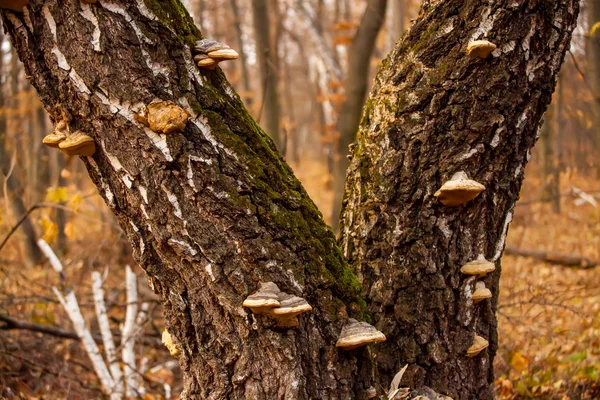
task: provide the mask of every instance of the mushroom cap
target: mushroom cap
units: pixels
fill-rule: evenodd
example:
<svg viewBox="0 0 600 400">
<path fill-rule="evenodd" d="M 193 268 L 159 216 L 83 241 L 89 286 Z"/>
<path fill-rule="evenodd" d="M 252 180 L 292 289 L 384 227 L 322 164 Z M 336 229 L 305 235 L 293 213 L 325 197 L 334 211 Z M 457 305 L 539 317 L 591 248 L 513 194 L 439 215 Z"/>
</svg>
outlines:
<svg viewBox="0 0 600 400">
<path fill-rule="evenodd" d="M 476 275 L 483 276 L 495 270 L 495 264 L 487 260 L 483 256 L 477 257 L 477 259 L 467 263 L 461 267 L 461 273 L 468 275 Z"/>
<path fill-rule="evenodd" d="M 226 48 L 229 48 L 229 46 L 215 40 L 209 39 L 203 39 L 196 42 L 194 48 L 195 52 L 199 53 L 203 53 L 207 54 L 207 53 Z"/>
<path fill-rule="evenodd" d="M 218 61 L 214 59 L 207 56 L 207 57 L 201 60 L 197 61 L 197 63 L 198 67 L 209 69 L 214 69 L 218 65 Z"/>
<path fill-rule="evenodd" d="M 472 345 L 467 349 L 467 356 L 469 357 L 473 357 L 480 353 L 483 350 L 489 346 L 489 342 L 484 338 L 480 336 L 476 335 L 475 334 Z"/>
<path fill-rule="evenodd" d="M 476 198 L 480 193 L 486 189 L 485 186 L 476 181 L 469 179 L 464 172 L 461 171 L 453 176 L 449 181 L 445 182 L 442 186 L 434 195 L 434 196 L 439 198 L 440 202 L 445 205 L 451 207 L 456 207 Z"/>
<path fill-rule="evenodd" d="M 359 322 L 353 319 L 349 319 L 348 323 L 343 327 L 339 338 L 336 343 L 336 347 L 340 347 L 345 350 L 350 350 L 372 343 L 377 343 L 385 341 L 386 339 L 385 335 L 373 326 L 365 322 Z"/>
<path fill-rule="evenodd" d="M 486 40 L 476 40 L 470 42 L 467 47 L 467 51 L 466 52 L 469 57 L 474 58 L 481 58 L 485 59 L 496 49 L 496 45 L 493 43 Z"/>
<path fill-rule="evenodd" d="M 174 341 L 167 329 L 165 329 L 162 334 L 162 342 L 169 351 L 172 356 L 174 357 L 178 357 L 181 353 L 180 349 Z"/>
<path fill-rule="evenodd" d="M 208 52 L 208 56 L 214 59 L 229 60 L 237 59 L 239 58 L 239 54 L 234 50 L 230 48 L 223 48 L 225 49 L 221 49 L 214 51 Z"/>
<path fill-rule="evenodd" d="M 66 139 L 67 137 L 64 133 L 55 131 L 55 132 L 45 136 L 43 139 L 43 144 L 44 144 L 49 147 L 53 148 L 57 148 L 59 147 L 59 143 Z"/>
<path fill-rule="evenodd" d="M 279 306 L 275 308 L 271 311 L 274 316 L 279 317 L 284 317 L 291 318 L 296 316 L 302 313 L 307 312 L 312 310 L 312 308 L 308 302 L 304 299 L 300 297 L 283 293 L 281 293 L 279 297 Z"/>
<path fill-rule="evenodd" d="M 484 282 L 480 281 L 476 283 L 476 289 L 473 293 L 472 298 L 475 304 L 481 301 L 492 297 L 492 295 L 491 291 L 487 288 L 486 287 Z"/>
<path fill-rule="evenodd" d="M 269 313 L 273 307 L 277 307 L 280 305 L 279 298 L 281 292 L 275 283 L 271 282 L 261 283 L 261 286 L 258 291 L 248 296 L 243 302 L 243 306 L 251 309 L 255 314 Z"/>
<path fill-rule="evenodd" d="M 59 143 L 58 146 L 64 153 L 71 156 L 76 155 L 90 157 L 95 153 L 95 144 L 93 138 L 87 135 L 80 131 L 77 131 L 71 135 L 64 140 Z"/>
<path fill-rule="evenodd" d="M 183 131 L 190 116 L 188 112 L 174 103 L 169 101 L 162 101 L 164 102 L 153 103 L 147 106 L 147 119 L 149 128 L 155 132 L 166 134 Z"/>
</svg>

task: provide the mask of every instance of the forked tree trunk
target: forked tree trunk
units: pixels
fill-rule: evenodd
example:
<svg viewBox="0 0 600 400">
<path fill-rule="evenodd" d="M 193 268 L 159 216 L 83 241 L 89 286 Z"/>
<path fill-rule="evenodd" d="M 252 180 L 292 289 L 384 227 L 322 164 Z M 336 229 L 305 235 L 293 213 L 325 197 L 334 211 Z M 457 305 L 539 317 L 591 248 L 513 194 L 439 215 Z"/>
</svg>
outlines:
<svg viewBox="0 0 600 400">
<path fill-rule="evenodd" d="M 493 360 L 498 344 L 496 312 L 500 272 L 500 259 L 530 152 L 535 142 L 540 120 L 550 101 L 559 69 L 576 23 L 578 4 L 575 0 L 483 2 L 479 0 L 426 1 L 417 21 L 382 66 L 365 109 L 347 182 L 340 243 L 346 256 L 359 274 L 372 320 L 389 339 L 376 348 L 379 370 L 386 383 L 402 365 L 410 364 L 405 377 L 414 386 L 427 385 L 455 399 L 492 399 Z M 455 208 L 443 206 L 433 194 L 459 170 L 487 187 L 474 201 Z M 474 305 L 470 297 L 475 281 L 459 273 L 461 266 L 480 255 L 496 263 L 496 271 L 483 279 L 494 295 L 491 300 Z M 489 59 L 469 58 L 464 54 L 469 41 L 484 38 L 499 46 Z M 489 340 L 491 346 L 475 357 L 465 357 L 475 333 Z"/>
<path fill-rule="evenodd" d="M 371 349 L 343 353 L 334 346 L 347 316 L 364 317 L 359 281 L 351 272 L 329 227 L 266 135 L 250 117 L 220 71 L 197 71 L 189 49 L 200 35 L 178 1 L 99 1 L 95 6 L 77 2 L 33 0 L 25 15 L 4 11 L 8 29 L 35 87 L 54 121 L 62 119 L 96 139 L 97 152 L 83 162 L 134 247 L 134 255 L 163 303 L 167 327 L 181 348 L 180 362 L 184 375 L 184 399 L 363 399 L 368 386 L 377 385 Z M 462 280 L 457 267 L 480 252 L 498 260 L 511 210 L 518 193 L 527 152 L 533 144 L 539 119 L 547 104 L 578 11 L 574 0 L 481 2 L 474 0 L 450 0 L 426 7 L 421 18 L 383 66 L 365 114 L 349 182 L 344 223 L 347 240 L 342 242 L 362 277 L 372 319 L 389 337 L 376 359 L 386 379 L 408 362 L 413 384 L 428 384 L 447 394 L 466 399 L 491 399 L 491 361 L 496 345 L 494 302 L 473 309 L 460 297 Z M 269 320 L 242 307 L 243 299 L 266 281 L 276 282 L 283 291 L 305 297 L 314 309 L 300 317 L 299 328 L 276 329 Z M 173 101 L 193 114 L 183 133 L 160 136 L 145 128 L 133 117 L 136 110 L 156 99 Z M 489 187 L 487 191 L 467 207 L 444 209 L 431 198 L 440 182 L 458 169 L 464 169 Z M 498 58 L 470 61 L 462 54 L 469 37 L 487 34 L 504 49 Z M 463 356 L 475 329 L 492 341 L 491 351 L 470 360 Z M 497 296 L 498 274 L 487 280 Z"/>
</svg>

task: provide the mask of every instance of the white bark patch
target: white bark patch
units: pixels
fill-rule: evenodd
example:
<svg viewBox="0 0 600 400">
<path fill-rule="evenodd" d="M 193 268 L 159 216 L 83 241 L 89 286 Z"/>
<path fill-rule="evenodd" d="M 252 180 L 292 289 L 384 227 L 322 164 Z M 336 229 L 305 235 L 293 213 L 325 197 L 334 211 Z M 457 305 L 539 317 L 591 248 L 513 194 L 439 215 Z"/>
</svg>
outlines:
<svg viewBox="0 0 600 400">
<path fill-rule="evenodd" d="M 492 54 L 495 57 L 499 57 L 501 54 L 510 52 L 514 50 L 516 46 L 516 42 L 515 41 L 511 41 L 497 48 Z"/>
<path fill-rule="evenodd" d="M 80 92 L 85 94 L 89 96 L 91 93 L 90 89 L 87 86 L 83 80 L 74 69 L 71 68 L 69 75 L 74 84 Z"/>
<path fill-rule="evenodd" d="M 162 189 L 166 193 L 168 200 L 173 206 L 175 210 L 174 213 L 175 216 L 180 219 L 183 220 L 183 216 L 181 208 L 177 198 L 175 194 L 174 194 L 170 191 L 163 185 L 161 185 Z"/>
<path fill-rule="evenodd" d="M 197 255 L 197 251 L 188 243 L 184 241 L 171 238 L 168 241 L 169 245 L 173 247 L 177 247 L 178 248 L 185 254 L 193 256 Z"/>
<path fill-rule="evenodd" d="M 462 161 L 466 160 L 470 158 L 474 155 L 478 153 L 478 148 L 477 146 L 467 151 L 469 152 L 464 153 L 459 157 L 458 161 Z"/>
<path fill-rule="evenodd" d="M 527 115 L 528 109 L 527 109 L 523 111 L 523 112 L 520 116 L 518 121 L 516 127 L 518 130 L 521 130 L 525 124 L 525 123 L 527 120 Z"/>
<path fill-rule="evenodd" d="M 145 6 L 144 0 L 136 0 L 136 2 L 139 12 L 145 17 L 151 20 L 157 20 L 157 17 L 150 11 L 146 5 Z"/>
<path fill-rule="evenodd" d="M 490 143 L 490 145 L 492 148 L 496 148 L 500 142 L 500 134 L 504 132 L 507 129 L 503 126 L 496 129 L 495 134 Z"/>
<path fill-rule="evenodd" d="M 198 84 L 199 86 L 203 86 L 204 84 L 203 79 L 200 73 L 199 72 L 198 68 L 191 58 L 191 54 L 190 57 L 185 57 L 186 68 L 188 72 L 189 76 L 189 81 L 191 82 L 192 80 Z M 188 85 L 187 89 L 190 89 L 190 85 Z"/>
<path fill-rule="evenodd" d="M 103 150 L 109 161 L 111 165 L 116 172 L 122 172 L 125 174 L 121 176 L 121 178 L 125 185 L 131 190 L 133 179 L 130 174 L 126 171 L 117 157 L 109 153 L 106 148 L 103 140 L 100 141 Z"/>
<path fill-rule="evenodd" d="M 514 172 L 514 177 L 516 178 L 520 176 L 523 170 L 523 167 L 520 165 L 518 165 Z"/>
<path fill-rule="evenodd" d="M 446 218 L 438 218 L 437 221 L 437 226 L 447 240 L 450 240 L 452 236 L 452 232 L 448 224 L 448 222 Z"/>
<path fill-rule="evenodd" d="M 164 134 L 158 134 L 148 128 L 144 127 L 144 131 L 148 137 L 157 148 L 162 152 L 165 157 L 166 161 L 174 161 L 170 153 L 170 149 L 168 147 L 167 140 L 167 136 Z"/>
<path fill-rule="evenodd" d="M 80 14 L 94 26 L 94 31 L 92 37 L 91 43 L 93 47 L 95 52 L 101 52 L 100 42 L 101 32 L 97 18 L 93 12 L 91 6 L 87 3 L 80 1 L 82 10 Z"/>
<path fill-rule="evenodd" d="M 115 197 L 111 190 L 109 186 L 102 176 L 101 172 L 99 168 L 94 159 L 93 159 L 89 157 L 88 158 L 90 164 L 94 169 L 100 178 L 100 182 L 101 186 L 104 191 L 105 195 L 105 197 L 111 209 L 116 207 L 115 201 Z"/>
<path fill-rule="evenodd" d="M 57 32 L 56 23 L 47 5 L 45 3 L 42 8 L 42 11 L 47 22 L 49 26 L 49 28 L 53 36 L 54 41 L 56 44 L 57 40 Z"/>
<path fill-rule="evenodd" d="M 500 257 L 502 253 L 506 239 L 509 225 L 512 220 L 513 216 L 513 211 L 511 210 L 507 215 L 506 219 L 505 220 L 503 230 L 500 238 L 497 243 L 496 248 L 496 252 L 494 256 L 490 261 L 493 262 L 497 261 Z"/>
<path fill-rule="evenodd" d="M 143 186 L 139 185 L 138 188 L 139 191 L 145 203 L 148 204 L 147 189 Z"/>
<path fill-rule="evenodd" d="M 208 186 L 207 189 L 212 193 L 219 199 L 226 199 L 230 197 L 230 196 L 228 193 L 224 192 L 216 192 L 212 186 Z"/>
<path fill-rule="evenodd" d="M 208 273 L 210 277 L 213 282 L 217 279 L 216 278 L 213 273 L 212 266 L 212 264 L 211 263 L 207 263 L 207 265 L 205 267 L 206 272 Z"/>
<path fill-rule="evenodd" d="M 497 15 L 492 15 L 490 18 L 491 8 L 487 7 L 483 12 L 481 18 L 481 22 L 476 30 L 471 36 L 469 43 L 475 40 L 477 40 L 483 37 L 486 37 L 488 33 L 492 30 L 496 16 Z"/>
<path fill-rule="evenodd" d="M 55 56 L 56 56 L 59 68 L 60 68 L 68 72 L 71 68 L 64 55 L 58 48 L 55 44 L 51 51 Z"/>
<path fill-rule="evenodd" d="M 530 43 L 531 39 L 535 32 L 536 28 L 536 25 L 534 20 L 529 31 L 524 39 L 522 44 L 521 46 L 523 50 L 525 53 L 525 59 L 529 61 L 530 49 Z"/>
<path fill-rule="evenodd" d="M 304 287 L 297 282 L 294 277 L 293 272 L 292 270 L 288 270 L 286 271 L 289 279 L 293 286 L 301 292 L 303 292 L 304 291 Z"/>
<path fill-rule="evenodd" d="M 188 163 L 187 176 L 189 186 L 196 192 L 198 192 L 193 179 L 194 177 L 194 172 L 193 168 L 192 161 L 196 161 L 206 163 L 207 165 L 211 165 L 212 164 L 212 160 L 203 158 L 201 157 L 190 155 L 188 159 Z"/>
</svg>

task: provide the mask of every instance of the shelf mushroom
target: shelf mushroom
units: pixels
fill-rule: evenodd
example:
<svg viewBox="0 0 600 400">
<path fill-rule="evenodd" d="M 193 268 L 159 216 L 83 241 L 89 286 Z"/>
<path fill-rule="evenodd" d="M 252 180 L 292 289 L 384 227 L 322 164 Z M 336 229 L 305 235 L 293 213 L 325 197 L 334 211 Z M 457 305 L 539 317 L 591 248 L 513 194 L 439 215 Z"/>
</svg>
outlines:
<svg viewBox="0 0 600 400">
<path fill-rule="evenodd" d="M 63 121 L 59 121 L 56 126 L 53 132 L 43 138 L 43 144 L 49 147 L 54 148 L 59 148 L 59 143 L 66 139 L 68 135 L 68 129 L 67 124 Z"/>
<path fill-rule="evenodd" d="M 483 350 L 489 346 L 489 342 L 484 338 L 480 336 L 476 335 L 474 335 L 473 343 L 472 344 L 467 350 L 467 356 L 469 357 L 473 357 L 477 355 Z"/>
<path fill-rule="evenodd" d="M 485 259 L 484 255 L 480 255 L 477 259 L 467 263 L 461 267 L 461 273 L 468 275 L 484 276 L 489 273 L 495 271 L 495 264 Z"/>
<path fill-rule="evenodd" d="M 477 197 L 480 193 L 486 189 L 484 185 L 476 181 L 469 179 L 465 172 L 461 171 L 453 175 L 451 179 L 443 184 L 441 188 L 433 195 L 438 198 L 439 198 L 440 202 L 446 206 L 453 207 L 459 206 L 468 202 Z"/>
<path fill-rule="evenodd" d="M 196 42 L 193 50 L 194 56 L 194 60 L 200 68 L 211 69 L 209 70 L 215 69 L 219 62 L 229 60 L 233 60 L 239 58 L 239 54 L 227 45 L 211 39 L 203 39 Z"/>
<path fill-rule="evenodd" d="M 64 153 L 71 156 L 76 155 L 90 157 L 95 153 L 95 146 L 94 139 L 80 131 L 76 131 L 76 132 L 70 135 L 64 140 L 59 143 L 58 146 Z"/>
<path fill-rule="evenodd" d="M 479 280 L 476 284 L 476 289 L 473 293 L 472 297 L 473 301 L 475 304 L 492 297 L 492 295 L 491 291 L 487 288 L 486 287 L 484 282 L 480 281 Z"/>
<path fill-rule="evenodd" d="M 172 356 L 178 358 L 181 353 L 179 347 L 175 342 L 170 334 L 167 329 L 165 329 L 162 334 L 162 342 L 169 351 Z"/>
<path fill-rule="evenodd" d="M 386 337 L 383 333 L 379 331 L 373 326 L 365 322 L 360 322 L 354 319 L 349 319 L 347 324 L 343 327 L 339 338 L 336 343 L 336 347 L 340 347 L 344 350 L 351 350 L 372 343 L 379 343 L 385 341 Z"/>
<path fill-rule="evenodd" d="M 298 326 L 298 321 L 297 316 L 301 314 L 312 310 L 312 308 L 305 299 L 297 296 L 286 294 L 282 292 L 279 296 L 279 300 L 280 304 L 279 307 L 272 308 L 270 314 L 278 323 L 277 325 L 281 327 L 293 327 Z"/>
<path fill-rule="evenodd" d="M 154 132 L 166 134 L 183 131 L 190 116 L 188 112 L 173 102 L 167 101 L 163 101 L 164 102 L 151 103 L 144 109 L 138 113 L 137 113 L 135 117 L 137 121 L 147 126 Z"/>
<path fill-rule="evenodd" d="M 263 314 L 268 313 L 275 307 L 280 306 L 279 297 L 281 291 L 275 283 L 271 282 L 262 283 L 259 289 L 256 293 L 249 295 L 243 303 L 243 306 L 251 309 L 256 314 Z"/>
<path fill-rule="evenodd" d="M 490 56 L 492 52 L 496 49 L 496 45 L 493 43 L 486 40 L 476 40 L 472 41 L 468 44 L 466 54 L 471 58 L 480 58 L 484 59 Z"/>
</svg>

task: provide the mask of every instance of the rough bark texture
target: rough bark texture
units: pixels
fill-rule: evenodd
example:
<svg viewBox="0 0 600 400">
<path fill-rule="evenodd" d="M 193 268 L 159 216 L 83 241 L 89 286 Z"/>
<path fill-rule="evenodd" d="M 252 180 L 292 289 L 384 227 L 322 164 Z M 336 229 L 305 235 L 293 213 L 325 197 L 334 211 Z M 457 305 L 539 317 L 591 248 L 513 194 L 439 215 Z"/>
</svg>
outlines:
<svg viewBox="0 0 600 400">
<path fill-rule="evenodd" d="M 569 43 L 578 10 L 576 0 L 524 1 L 447 0 L 425 2 L 420 17 L 383 64 L 365 109 L 347 182 L 341 232 L 341 244 L 346 255 L 359 274 L 373 323 L 387 335 L 388 341 L 377 347 L 377 361 L 385 383 L 402 365 L 409 364 L 404 380 L 414 386 L 428 385 L 454 399 L 492 399 L 492 363 L 498 341 L 495 316 L 501 256 L 514 205 L 518 197 L 529 152 L 536 140 L 539 122 L 550 101 L 558 71 Z M 444 207 L 432 194 L 457 171 L 463 171 L 488 188 L 473 201 L 457 208 Z M 475 306 L 470 298 L 475 279 L 460 275 L 459 268 L 480 255 L 496 263 L 496 271 L 484 279 L 494 297 Z M 464 55 L 468 42 L 484 37 L 499 47 L 489 59 L 472 59 Z M 489 340 L 491 346 L 472 359 L 464 356 L 475 332 Z"/>
<path fill-rule="evenodd" d="M 332 216 L 333 228 L 337 230 L 346 174 L 349 165 L 348 154 L 348 146 L 355 141 L 360 121 L 362 107 L 364 106 L 368 84 L 371 57 L 375 48 L 376 39 L 385 19 L 387 0 L 369 0 L 349 51 L 348 66 L 345 82 L 345 94 L 346 100 L 343 105 L 335 127 L 340 135 L 338 153 L 339 157 L 336 161 L 334 169 L 334 200 Z"/>
<path fill-rule="evenodd" d="M 163 302 L 167 327 L 182 348 L 181 363 L 186 388 L 182 398 L 240 399 L 358 398 L 373 381 L 369 352 L 364 349 L 349 353 L 336 350 L 335 341 L 348 315 L 361 315 L 360 284 L 344 260 L 331 230 L 268 138 L 250 116 L 220 71 L 199 71 L 193 63 L 190 47 L 201 36 L 179 1 L 140 0 L 100 1 L 94 5 L 70 1 L 36 1 L 21 14 L 4 10 L 4 21 L 29 75 L 53 121 L 67 120 L 72 130 L 81 130 L 95 139 L 96 154 L 83 160 L 91 177 L 133 245 L 135 258 L 146 272 L 151 286 Z M 315 310 L 299 317 L 301 326 L 291 329 L 277 329 L 268 318 L 255 315 L 242 307 L 243 300 L 263 282 L 275 281 L 283 291 L 305 297 Z M 171 100 L 189 111 L 192 115 L 184 131 L 166 136 L 154 133 L 135 120 L 134 113 L 154 100 Z"/>
</svg>

